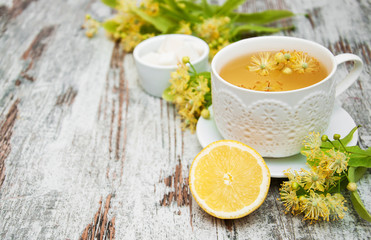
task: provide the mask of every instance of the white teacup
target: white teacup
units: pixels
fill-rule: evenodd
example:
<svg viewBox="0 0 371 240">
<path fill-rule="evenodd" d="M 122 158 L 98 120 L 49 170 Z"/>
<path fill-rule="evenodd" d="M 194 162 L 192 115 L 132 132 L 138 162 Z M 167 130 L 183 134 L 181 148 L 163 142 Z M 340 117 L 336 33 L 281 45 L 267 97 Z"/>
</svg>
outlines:
<svg viewBox="0 0 371 240">
<path fill-rule="evenodd" d="M 349 87 L 359 76 L 363 67 L 362 61 L 357 55 L 345 53 L 335 56 L 326 48 L 314 42 L 298 38 L 278 36 L 268 36 L 245 39 L 231 44 L 217 53 L 211 62 L 212 80 L 212 92 L 214 119 L 217 127 L 223 137 L 243 142 L 257 150 L 263 157 L 285 157 L 299 153 L 305 136 L 310 132 L 318 132 L 322 134 L 328 127 L 329 120 L 333 110 L 335 98 Z M 268 51 L 279 51 L 283 49 L 302 51 L 307 53 L 317 59 L 325 66 L 329 73 L 325 79 L 311 86 L 295 90 L 276 92 L 270 92 L 256 91 L 238 87 L 224 80 L 219 74 L 223 66 L 232 60 L 247 54 Z M 338 65 L 347 61 L 354 61 L 354 68 L 343 80 L 337 81 L 334 76 Z"/>
</svg>

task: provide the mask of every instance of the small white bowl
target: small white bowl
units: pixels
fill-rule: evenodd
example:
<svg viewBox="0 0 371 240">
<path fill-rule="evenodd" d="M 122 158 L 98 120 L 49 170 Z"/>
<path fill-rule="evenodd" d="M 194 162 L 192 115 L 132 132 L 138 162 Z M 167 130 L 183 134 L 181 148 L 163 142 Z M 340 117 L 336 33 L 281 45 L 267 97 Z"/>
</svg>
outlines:
<svg viewBox="0 0 371 240">
<path fill-rule="evenodd" d="M 140 84 L 147 93 L 156 97 L 161 97 L 164 90 L 170 86 L 170 82 L 169 81 L 171 72 L 176 71 L 178 65 L 168 66 L 164 66 L 152 64 L 143 61 L 143 56 L 150 52 L 154 52 L 158 50 L 164 40 L 168 37 L 178 37 L 184 40 L 192 41 L 197 43 L 201 46 L 203 50 L 201 55 L 197 60 L 190 60 L 197 72 L 203 72 L 208 70 L 208 65 L 209 47 L 207 43 L 201 39 L 190 35 L 176 34 L 168 34 L 166 35 L 161 35 L 150 38 L 143 41 L 134 48 L 133 54 L 135 62 L 139 77 Z"/>
</svg>

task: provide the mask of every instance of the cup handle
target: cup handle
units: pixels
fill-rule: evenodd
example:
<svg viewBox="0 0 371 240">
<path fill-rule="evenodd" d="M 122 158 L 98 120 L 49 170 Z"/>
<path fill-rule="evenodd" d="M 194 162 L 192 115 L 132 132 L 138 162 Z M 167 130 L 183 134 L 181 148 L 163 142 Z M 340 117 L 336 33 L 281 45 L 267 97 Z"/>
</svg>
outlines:
<svg viewBox="0 0 371 240">
<path fill-rule="evenodd" d="M 344 79 L 338 83 L 337 84 L 336 90 L 335 97 L 337 97 L 352 85 L 356 80 L 359 76 L 363 68 L 363 63 L 361 59 L 361 58 L 356 55 L 348 53 L 343 53 L 345 54 L 340 54 L 334 57 L 337 64 L 338 65 L 347 61 L 353 61 L 354 63 L 354 67 Z"/>
</svg>

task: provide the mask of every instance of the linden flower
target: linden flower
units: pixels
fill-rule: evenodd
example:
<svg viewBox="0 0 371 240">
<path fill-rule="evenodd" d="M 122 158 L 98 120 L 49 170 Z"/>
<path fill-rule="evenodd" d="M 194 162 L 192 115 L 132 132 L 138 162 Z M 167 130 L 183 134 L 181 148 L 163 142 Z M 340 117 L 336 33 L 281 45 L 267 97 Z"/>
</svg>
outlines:
<svg viewBox="0 0 371 240">
<path fill-rule="evenodd" d="M 144 40 L 154 36 L 153 34 L 141 34 L 137 32 L 129 32 L 126 34 L 122 34 L 121 37 L 121 42 L 123 49 L 127 52 L 131 52 L 138 44 Z"/>
<path fill-rule="evenodd" d="M 183 57 L 182 63 L 178 64 L 178 67 L 176 71 L 171 73 L 169 93 L 172 97 L 172 101 L 175 105 L 182 121 L 182 128 L 184 131 L 187 127 L 193 133 L 196 129 L 196 125 L 199 117 L 204 109 L 204 116 L 208 115 L 207 114 L 207 109 L 205 109 L 205 95 L 210 92 L 209 83 L 209 79 L 202 75 L 198 75 L 194 69 L 193 65 L 189 61 L 189 57 Z M 190 76 L 189 70 L 190 66 L 194 71 L 195 75 Z"/>
<path fill-rule="evenodd" d="M 266 92 L 273 91 L 281 91 L 283 90 L 282 85 L 282 83 L 278 81 L 268 80 L 264 81 L 257 81 L 255 85 L 252 88 L 252 90 L 263 91 L 268 91 Z"/>
<path fill-rule="evenodd" d="M 320 218 L 327 219 L 330 213 L 330 212 L 326 204 L 324 195 L 322 194 L 318 194 L 313 191 L 310 191 L 310 195 L 308 197 L 302 198 L 301 211 L 305 214 L 304 219 L 305 220 L 309 219 L 311 222 L 319 220 Z"/>
<path fill-rule="evenodd" d="M 195 24 L 193 29 L 195 34 L 196 35 L 204 40 L 209 43 L 210 51 L 210 60 L 217 52 L 230 43 L 228 39 L 230 39 L 230 28 L 229 23 L 231 21 L 229 17 L 224 16 L 220 17 L 214 17 L 206 19 L 201 23 Z"/>
<path fill-rule="evenodd" d="M 286 213 L 291 212 L 292 214 L 296 214 L 299 210 L 300 208 L 299 199 L 296 193 L 296 191 L 292 191 L 287 189 L 281 189 L 280 196 L 281 196 L 281 200 L 283 203 L 285 207 L 285 211 Z"/>
<path fill-rule="evenodd" d="M 98 31 L 100 26 L 100 22 L 99 22 L 91 17 L 88 13 L 85 17 L 85 20 L 83 26 L 82 24 L 82 28 L 86 29 L 85 35 L 90 38 L 94 37 Z"/>
<path fill-rule="evenodd" d="M 320 148 L 320 147 L 322 143 L 321 137 L 319 133 L 317 132 L 310 132 L 309 135 L 308 135 L 304 138 L 303 143 L 305 149 L 316 149 Z"/>
<path fill-rule="evenodd" d="M 201 93 L 196 91 L 192 91 L 191 89 L 187 89 L 183 94 L 184 98 L 183 104 L 177 105 L 179 115 L 180 115 L 183 121 L 182 124 L 182 129 L 189 128 L 192 133 L 196 130 L 196 127 L 198 119 L 201 113 L 201 108 L 203 104 L 204 100 L 204 94 Z"/>
<path fill-rule="evenodd" d="M 259 53 L 259 55 L 257 58 L 255 55 L 251 57 L 251 65 L 247 68 L 251 71 L 255 71 L 261 75 L 265 76 L 269 74 L 269 71 L 274 69 L 275 68 L 275 64 L 274 60 L 269 52 L 262 52 L 264 53 Z"/>
<path fill-rule="evenodd" d="M 210 49 L 209 60 L 211 61 L 213 56 L 215 56 L 217 52 L 218 52 L 223 48 L 230 44 L 229 40 L 225 38 L 220 38 L 216 41 L 213 41 L 213 42 L 209 44 Z"/>
<path fill-rule="evenodd" d="M 176 32 L 176 33 L 181 34 L 191 35 L 192 33 L 191 26 L 190 28 L 190 24 L 188 21 L 188 23 L 184 21 L 181 21 L 179 25 L 179 29 Z"/>
<path fill-rule="evenodd" d="M 311 132 L 310 134 L 305 137 L 303 141 L 303 145 L 304 149 L 301 152 L 302 154 L 306 156 L 308 161 L 311 162 L 315 160 L 320 158 L 322 155 L 322 151 L 321 153 L 320 147 L 322 143 L 321 137 L 319 133 L 317 132 Z"/>
<path fill-rule="evenodd" d="M 295 71 L 296 71 L 300 73 L 309 72 L 313 72 L 318 71 L 319 67 L 319 63 L 312 57 L 310 57 L 306 54 L 308 53 L 298 52 L 294 52 L 293 55 L 295 55 L 295 59 L 292 63 L 291 68 Z"/>
<path fill-rule="evenodd" d="M 292 51 L 282 50 L 280 52 L 283 56 L 283 60 L 282 57 L 281 58 L 283 63 L 288 64 L 295 61 L 297 58 L 296 51 Z M 281 56 L 280 54 L 277 54 L 277 56 Z"/>
<path fill-rule="evenodd" d="M 171 91 L 173 95 L 180 94 L 182 94 L 188 87 L 188 81 L 190 80 L 190 76 L 188 72 L 189 68 L 187 65 L 183 64 L 179 64 L 177 69 L 176 70 L 176 71 L 171 73 L 171 79 L 169 80 L 171 84 Z"/>
<path fill-rule="evenodd" d="M 316 172 L 312 170 L 310 172 L 306 170 L 302 169 L 302 172 L 303 174 L 301 178 L 301 184 L 305 185 L 304 186 L 304 189 L 308 190 L 312 189 L 314 190 L 318 190 L 323 192 L 325 189 L 324 187 L 325 183 L 325 179 L 320 175 Z"/>
<path fill-rule="evenodd" d="M 210 88 L 208 87 L 208 83 L 207 79 L 204 78 L 204 76 L 198 76 L 196 83 L 194 85 L 194 89 L 197 91 L 202 93 L 203 94 L 204 94 L 210 91 Z"/>
<path fill-rule="evenodd" d="M 346 153 L 341 152 L 334 149 L 331 149 L 326 152 L 328 154 L 326 158 L 327 165 L 327 169 L 337 173 L 341 173 L 347 170 L 348 163 L 349 157 Z"/>
<path fill-rule="evenodd" d="M 330 215 L 326 216 L 325 220 L 329 221 L 329 218 L 332 217 L 332 220 L 343 219 L 345 215 L 345 211 L 347 211 L 347 207 L 344 206 L 344 205 L 346 201 L 342 195 L 338 193 L 336 193 L 333 195 L 332 195 L 328 193 L 326 196 L 325 201 L 327 206 L 330 211 Z"/>
<path fill-rule="evenodd" d="M 209 18 L 204 20 L 201 24 L 196 24 L 195 28 L 195 32 L 196 32 L 198 36 L 206 40 L 209 40 L 206 42 L 211 42 L 218 39 L 222 36 L 224 37 L 229 36 L 229 29 L 227 26 L 230 21 L 230 17 L 212 17 L 214 18 Z"/>
<path fill-rule="evenodd" d="M 151 0 L 146 0 L 142 2 L 140 8 L 144 10 L 147 14 L 151 16 L 155 16 L 158 15 L 159 11 L 159 3 L 155 2 L 154 2 Z"/>
</svg>

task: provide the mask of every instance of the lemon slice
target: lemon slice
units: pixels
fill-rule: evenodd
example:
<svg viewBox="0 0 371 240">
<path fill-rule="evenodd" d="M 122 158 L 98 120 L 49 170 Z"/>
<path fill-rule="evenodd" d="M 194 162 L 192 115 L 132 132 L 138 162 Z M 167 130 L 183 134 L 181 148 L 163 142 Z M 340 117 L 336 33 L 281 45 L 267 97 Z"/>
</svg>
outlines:
<svg viewBox="0 0 371 240">
<path fill-rule="evenodd" d="M 270 173 L 268 168 L 260 154 L 250 147 L 240 142 L 231 140 L 222 140 L 210 144 L 201 151 L 195 158 L 191 166 L 189 178 L 189 183 L 192 195 L 201 208 L 213 216 L 224 219 L 233 219 L 245 216 L 257 209 L 264 201 L 268 192 L 270 184 Z"/>
</svg>

